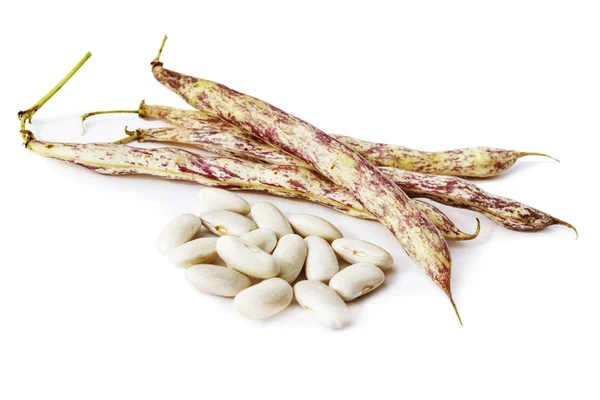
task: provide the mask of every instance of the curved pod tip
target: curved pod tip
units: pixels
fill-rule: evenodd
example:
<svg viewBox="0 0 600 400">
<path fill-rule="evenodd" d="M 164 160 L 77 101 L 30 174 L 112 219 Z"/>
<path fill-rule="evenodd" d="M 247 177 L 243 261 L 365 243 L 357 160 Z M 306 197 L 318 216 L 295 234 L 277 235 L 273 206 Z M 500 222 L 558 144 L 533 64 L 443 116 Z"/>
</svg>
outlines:
<svg viewBox="0 0 600 400">
<path fill-rule="evenodd" d="M 476 218 L 477 225 L 475 233 L 473 234 L 473 238 L 475 238 L 479 235 L 481 228 L 481 224 L 479 218 Z"/>
<path fill-rule="evenodd" d="M 472 240 L 478 237 L 480 233 L 481 228 L 481 224 L 479 218 L 476 218 L 477 225 L 476 230 L 473 234 L 469 235 L 465 235 L 465 237 L 458 239 L 461 240 Z"/>
<path fill-rule="evenodd" d="M 557 162 L 560 162 L 560 160 L 556 158 L 549 155 L 543 153 L 533 152 L 523 152 L 519 154 L 519 158 L 527 156 L 537 156 L 549 158 Z"/>
<path fill-rule="evenodd" d="M 451 293 L 448 293 L 448 297 L 452 305 L 459 322 L 462 328 L 464 326 L 460 314 L 454 301 Z"/>
<path fill-rule="evenodd" d="M 562 225 L 571 229 L 575 232 L 576 236 L 576 241 L 578 238 L 578 231 L 575 226 L 565 221 L 564 221 L 557 219 L 556 218 L 556 223 L 560 225 Z"/>
</svg>

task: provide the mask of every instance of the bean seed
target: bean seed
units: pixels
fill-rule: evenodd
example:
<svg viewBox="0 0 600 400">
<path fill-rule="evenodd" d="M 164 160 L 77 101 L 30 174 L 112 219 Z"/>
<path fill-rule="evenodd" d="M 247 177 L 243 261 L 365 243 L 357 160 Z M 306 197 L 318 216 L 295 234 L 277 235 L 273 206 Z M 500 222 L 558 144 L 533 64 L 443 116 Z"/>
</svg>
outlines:
<svg viewBox="0 0 600 400">
<path fill-rule="evenodd" d="M 318 236 L 330 242 L 336 239 L 343 237 L 342 233 L 331 223 L 324 219 L 310 214 L 291 214 L 288 218 L 290 224 L 296 233 L 303 237 L 312 236 Z"/>
<path fill-rule="evenodd" d="M 245 199 L 227 190 L 215 188 L 203 188 L 198 191 L 198 196 L 202 205 L 204 206 L 206 210 L 225 210 L 237 213 L 243 215 L 247 215 L 250 211 L 250 205 Z"/>
<path fill-rule="evenodd" d="M 241 291 L 251 286 L 251 282 L 248 277 L 233 269 L 216 265 L 204 264 L 190 266 L 185 271 L 185 277 L 196 289 L 214 295 L 226 297 L 234 297 Z"/>
<path fill-rule="evenodd" d="M 277 237 L 274 231 L 270 229 L 264 228 L 260 228 L 246 234 L 241 237 L 241 239 L 254 245 L 258 247 L 267 253 L 271 253 L 277 244 Z"/>
<path fill-rule="evenodd" d="M 339 270 L 339 264 L 336 256 L 332 248 L 327 241 L 320 237 L 316 236 L 310 236 L 304 239 L 307 246 L 307 254 L 305 264 L 305 272 L 308 280 L 314 280 L 326 282 L 334 276 Z"/>
<path fill-rule="evenodd" d="M 260 202 L 252 206 L 251 214 L 258 227 L 272 229 L 276 234 L 278 239 L 286 235 L 294 233 L 287 219 L 277 207 L 268 202 Z"/>
<path fill-rule="evenodd" d="M 251 319 L 262 319 L 267 318 L 278 313 L 287 307 L 291 302 L 293 298 L 293 290 L 289 283 L 280 278 L 272 278 L 263 281 L 238 293 L 234 299 L 234 303 L 238 311 L 244 316 Z"/>
<path fill-rule="evenodd" d="M 237 236 L 241 236 L 257 228 L 256 224 L 248 218 L 239 214 L 230 211 L 222 210 L 215 210 L 202 213 L 200 217 L 204 226 L 214 233 L 220 236 L 228 235 Z"/>
<path fill-rule="evenodd" d="M 307 246 L 304 240 L 299 235 L 293 234 L 284 236 L 280 239 L 273 253 L 273 255 L 280 269 L 279 277 L 285 280 L 289 283 L 293 283 L 300 273 L 305 262 L 307 251 Z"/>
<path fill-rule="evenodd" d="M 342 299 L 333 289 L 321 282 L 305 280 L 297 283 L 294 287 L 294 294 L 296 299 L 301 306 L 315 316 L 317 320 L 327 327 L 333 329 L 340 329 L 346 326 L 349 322 L 349 314 L 347 306 Z"/>
<path fill-rule="evenodd" d="M 175 266 L 186 268 L 193 265 L 210 262 L 217 258 L 216 245 L 217 238 L 213 237 L 208 237 L 204 238 L 199 238 L 183 244 L 175 248 L 170 254 L 169 259 Z"/>
<path fill-rule="evenodd" d="M 356 239 L 341 238 L 333 241 L 332 246 L 335 252 L 343 259 L 347 262 L 352 264 L 364 262 L 373 264 L 383 270 L 391 268 L 393 261 L 392 256 L 384 249 L 378 246 L 368 242 Z"/>
<path fill-rule="evenodd" d="M 372 264 L 366 263 L 358 263 L 349 266 L 339 272 L 330 280 L 329 285 L 344 301 L 349 301 L 368 293 L 381 285 L 385 278 L 383 271 L 378 267 Z"/>
<path fill-rule="evenodd" d="M 280 273 L 279 268 L 273 256 L 257 247 L 234 236 L 222 236 L 217 241 L 216 247 L 218 255 L 232 268 L 252 277 L 264 279 L 274 277 Z"/>
<path fill-rule="evenodd" d="M 177 247 L 187 242 L 197 233 L 201 226 L 200 220 L 196 215 L 190 214 L 185 214 L 175 218 L 166 226 L 162 230 L 157 240 L 157 248 L 160 253 L 167 254 Z"/>
</svg>

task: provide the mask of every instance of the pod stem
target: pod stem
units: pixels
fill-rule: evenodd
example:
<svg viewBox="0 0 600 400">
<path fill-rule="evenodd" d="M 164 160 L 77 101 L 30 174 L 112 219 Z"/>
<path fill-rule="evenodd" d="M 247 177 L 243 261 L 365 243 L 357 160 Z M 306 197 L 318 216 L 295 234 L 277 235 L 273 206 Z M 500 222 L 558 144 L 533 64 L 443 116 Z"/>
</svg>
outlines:
<svg viewBox="0 0 600 400">
<path fill-rule="evenodd" d="M 80 134 L 83 135 L 84 133 L 84 123 L 87 118 L 97 115 L 112 114 L 137 114 L 141 116 L 141 110 L 139 109 L 137 110 L 113 110 L 95 111 L 86 113 L 81 115 L 81 130 Z"/>
<path fill-rule="evenodd" d="M 57 85 L 52 88 L 49 92 L 30 108 L 24 111 L 21 111 L 17 114 L 20 121 L 20 129 L 25 145 L 31 140 L 35 138 L 31 132 L 25 129 L 26 122 L 31 123 L 31 119 L 39 109 L 63 87 L 91 56 L 91 52 L 88 52 Z"/>
<path fill-rule="evenodd" d="M 157 55 L 153 61 L 152 60 L 151 64 L 153 67 L 157 65 L 162 65 L 162 63 L 160 60 L 161 55 L 166 41 L 168 38 L 166 34 L 165 34 L 162 41 Z"/>
<path fill-rule="evenodd" d="M 131 142 L 135 141 L 139 139 L 139 134 L 137 130 L 133 131 L 129 131 L 125 125 L 125 132 L 127 136 L 119 140 L 112 142 L 115 144 L 127 144 Z"/>
</svg>

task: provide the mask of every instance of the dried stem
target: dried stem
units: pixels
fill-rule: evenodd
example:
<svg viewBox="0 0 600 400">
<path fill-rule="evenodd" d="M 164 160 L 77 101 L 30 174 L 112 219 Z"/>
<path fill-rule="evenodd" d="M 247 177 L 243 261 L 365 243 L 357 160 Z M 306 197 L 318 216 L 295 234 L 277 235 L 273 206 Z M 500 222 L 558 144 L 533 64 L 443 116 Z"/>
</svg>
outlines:
<svg viewBox="0 0 600 400">
<path fill-rule="evenodd" d="M 139 135 L 137 130 L 133 131 L 129 131 L 125 125 L 125 132 L 128 136 L 125 137 L 119 140 L 112 142 L 115 144 L 127 144 L 131 142 L 135 141 L 139 139 Z"/>
<path fill-rule="evenodd" d="M 453 298 L 451 294 L 448 294 L 448 297 L 453 307 L 457 317 L 461 326 L 463 326 L 463 323 L 460 315 L 456 305 Z"/>
<path fill-rule="evenodd" d="M 84 121 L 91 116 L 109 114 L 125 114 L 127 113 L 132 114 L 136 114 L 140 115 L 140 111 L 139 109 L 137 110 L 111 110 L 99 111 L 89 112 L 81 115 L 81 135 L 85 134 L 84 133 Z"/>
<path fill-rule="evenodd" d="M 521 152 L 519 155 L 519 157 L 530 156 L 539 156 L 549 158 L 557 162 L 559 162 L 561 161 L 556 158 L 551 156 L 543 153 L 531 152 Z"/>
</svg>

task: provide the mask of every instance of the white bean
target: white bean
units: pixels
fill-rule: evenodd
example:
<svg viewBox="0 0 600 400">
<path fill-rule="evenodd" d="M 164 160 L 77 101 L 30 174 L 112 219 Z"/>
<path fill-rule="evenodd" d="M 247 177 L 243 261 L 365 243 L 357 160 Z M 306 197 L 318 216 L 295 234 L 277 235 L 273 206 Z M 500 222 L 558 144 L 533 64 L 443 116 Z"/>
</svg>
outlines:
<svg viewBox="0 0 600 400">
<path fill-rule="evenodd" d="M 257 228 L 256 224 L 248 218 L 239 214 L 230 211 L 222 210 L 214 210 L 212 211 L 203 212 L 200 217 L 204 226 L 214 233 L 220 236 L 228 235 L 237 236 L 241 236 Z"/>
<path fill-rule="evenodd" d="M 177 247 L 170 253 L 169 258 L 174 265 L 185 268 L 194 265 L 210 262 L 217 258 L 216 245 L 217 238 L 213 237 L 206 237 L 193 240 L 183 244 Z"/>
<path fill-rule="evenodd" d="M 331 223 L 324 219 L 310 214 L 293 214 L 288 217 L 288 220 L 294 231 L 302 237 L 313 236 L 318 236 L 330 242 L 336 239 L 343 237 L 342 233 Z"/>
<path fill-rule="evenodd" d="M 305 262 L 307 251 L 307 246 L 304 240 L 299 235 L 293 234 L 284 236 L 280 239 L 273 253 L 273 255 L 280 269 L 279 277 L 291 284 L 299 275 Z"/>
<path fill-rule="evenodd" d="M 383 271 L 375 265 L 367 263 L 358 263 L 349 266 L 339 272 L 330 280 L 329 285 L 344 301 L 349 301 L 368 293 L 381 285 L 385 278 Z"/>
<path fill-rule="evenodd" d="M 305 273 L 308 280 L 314 280 L 326 282 L 334 276 L 339 270 L 339 264 L 336 256 L 332 248 L 327 241 L 320 237 L 316 236 L 310 236 L 304 239 L 307 246 L 307 254 L 305 264 Z"/>
<path fill-rule="evenodd" d="M 157 240 L 157 247 L 158 251 L 164 254 L 167 254 L 174 249 L 190 240 L 199 230 L 201 226 L 201 222 L 197 215 L 189 214 L 185 214 L 175 218 L 166 226 L 162 230 Z"/>
<path fill-rule="evenodd" d="M 258 227 L 272 229 L 276 234 L 278 239 L 286 235 L 294 233 L 287 219 L 277 207 L 268 202 L 260 202 L 252 206 L 251 210 L 251 214 Z"/>
<path fill-rule="evenodd" d="M 294 287 L 294 294 L 296 299 L 301 306 L 313 314 L 319 322 L 331 329 L 339 329 L 345 327 L 349 322 L 349 314 L 348 309 L 345 303 L 333 289 L 321 282 L 305 280 L 297 283 Z"/>
<path fill-rule="evenodd" d="M 364 262 L 372 264 L 384 270 L 389 269 L 393 263 L 393 257 L 385 250 L 378 246 L 368 242 L 356 239 L 341 238 L 333 241 L 332 246 L 335 252 L 344 260 L 352 264 Z"/>
<path fill-rule="evenodd" d="M 237 213 L 243 215 L 247 215 L 250 211 L 250 205 L 245 199 L 233 193 L 223 189 L 213 188 L 203 188 L 198 191 L 198 196 L 202 205 L 204 206 L 206 210 L 225 210 Z"/>
<path fill-rule="evenodd" d="M 277 244 L 277 237 L 274 231 L 270 229 L 264 228 L 260 228 L 241 236 L 241 239 L 254 245 L 258 247 L 267 253 L 271 253 Z"/>
<path fill-rule="evenodd" d="M 289 283 L 280 278 L 272 278 L 263 281 L 238 293 L 234 299 L 234 303 L 238 311 L 244 316 L 251 319 L 262 319 L 267 318 L 278 313 L 287 307 L 291 302 L 293 298 L 293 290 Z"/>
<path fill-rule="evenodd" d="M 233 297 L 246 288 L 250 287 L 251 283 L 250 279 L 246 276 L 233 269 L 221 266 L 205 264 L 190 266 L 185 271 L 185 277 L 196 289 L 214 295 L 226 297 Z"/>
<path fill-rule="evenodd" d="M 222 236 L 217 241 L 216 247 L 218 255 L 232 268 L 252 277 L 264 279 L 274 277 L 280 273 L 279 268 L 273 256 L 257 247 L 234 236 Z"/>
</svg>

